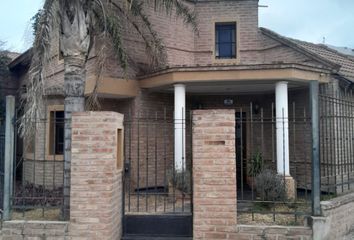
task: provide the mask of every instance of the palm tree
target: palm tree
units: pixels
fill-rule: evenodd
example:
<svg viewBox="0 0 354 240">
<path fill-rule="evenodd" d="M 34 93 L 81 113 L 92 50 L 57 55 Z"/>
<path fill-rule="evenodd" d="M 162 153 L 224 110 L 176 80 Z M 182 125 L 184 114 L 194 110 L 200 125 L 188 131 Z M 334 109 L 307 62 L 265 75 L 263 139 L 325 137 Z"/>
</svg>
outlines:
<svg viewBox="0 0 354 240">
<path fill-rule="evenodd" d="M 51 37 L 55 31 L 59 29 L 60 41 L 60 49 L 64 59 L 64 109 L 66 123 L 64 133 L 65 137 L 64 158 L 64 209 L 63 213 L 66 220 L 69 216 L 71 148 L 71 116 L 73 112 L 84 111 L 85 107 L 85 98 L 84 94 L 86 75 L 86 66 L 88 55 L 93 44 L 93 37 L 97 36 L 103 39 L 102 48 L 108 40 L 112 42 L 118 62 L 124 71 L 130 63 L 128 54 L 122 41 L 124 37 L 121 30 L 123 22 L 127 20 L 144 41 L 153 65 L 159 65 L 164 54 L 162 41 L 157 35 L 149 21 L 149 17 L 144 12 L 144 5 L 153 3 L 155 11 L 164 11 L 168 14 L 174 13 L 183 19 L 185 23 L 190 24 L 196 31 L 196 17 L 193 11 L 181 0 L 84 0 L 46 0 L 42 10 L 37 14 L 34 26 L 35 36 L 32 61 L 29 73 L 29 81 L 24 107 L 24 115 L 21 122 L 23 136 L 29 134 L 33 129 L 32 119 L 38 116 L 44 99 L 44 88 L 43 83 L 46 77 L 45 69 L 51 61 L 50 44 Z M 97 64 L 98 68 L 102 68 L 103 64 Z M 97 56 L 104 61 L 104 57 Z M 98 69 L 99 74 L 102 69 Z"/>
</svg>

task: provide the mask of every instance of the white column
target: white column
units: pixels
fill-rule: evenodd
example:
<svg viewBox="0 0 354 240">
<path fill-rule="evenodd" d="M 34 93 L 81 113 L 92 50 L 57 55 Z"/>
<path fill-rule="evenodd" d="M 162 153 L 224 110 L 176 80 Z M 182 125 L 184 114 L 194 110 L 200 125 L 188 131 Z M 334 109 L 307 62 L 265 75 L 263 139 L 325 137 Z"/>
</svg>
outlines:
<svg viewBox="0 0 354 240">
<path fill-rule="evenodd" d="M 185 85 L 181 84 L 175 84 L 174 87 L 174 126 L 175 130 L 174 143 L 174 149 L 175 171 L 182 172 L 185 168 L 185 156 L 186 148 L 185 150 L 186 145 L 185 118 L 186 114 L 185 103 L 186 94 Z"/>
<path fill-rule="evenodd" d="M 287 175 L 285 176 L 290 176 L 289 165 L 289 139 L 288 116 L 288 89 L 287 82 L 283 81 L 276 83 L 275 95 L 276 99 L 276 139 L 277 161 L 277 170 L 278 174 Z"/>
</svg>

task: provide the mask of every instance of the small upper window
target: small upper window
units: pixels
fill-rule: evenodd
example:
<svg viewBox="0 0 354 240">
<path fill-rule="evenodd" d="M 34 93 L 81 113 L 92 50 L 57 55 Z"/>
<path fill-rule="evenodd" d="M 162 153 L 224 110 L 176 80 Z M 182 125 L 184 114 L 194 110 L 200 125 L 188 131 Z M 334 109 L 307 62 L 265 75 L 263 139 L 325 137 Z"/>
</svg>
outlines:
<svg viewBox="0 0 354 240">
<path fill-rule="evenodd" d="M 216 23 L 215 28 L 215 57 L 218 59 L 234 59 L 237 57 L 236 54 L 236 23 Z"/>
</svg>

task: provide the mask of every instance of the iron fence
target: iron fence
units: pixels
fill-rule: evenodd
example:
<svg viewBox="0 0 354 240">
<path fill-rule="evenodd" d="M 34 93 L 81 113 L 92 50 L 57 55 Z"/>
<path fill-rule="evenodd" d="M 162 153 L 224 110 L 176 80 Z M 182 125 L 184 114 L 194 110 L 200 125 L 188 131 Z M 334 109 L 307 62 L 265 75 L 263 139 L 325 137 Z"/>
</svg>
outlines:
<svg viewBox="0 0 354 240">
<path fill-rule="evenodd" d="M 182 145 L 186 158 L 182 160 L 185 162 L 182 171 L 175 170 L 174 153 L 174 122 L 173 115 L 165 110 L 152 113 L 140 114 L 133 116 L 130 114 L 125 117 L 124 125 L 125 133 L 125 171 L 124 186 L 125 214 L 133 214 L 142 213 L 149 214 L 172 213 L 191 213 L 192 209 L 192 177 L 191 168 L 192 164 L 191 139 L 191 133 L 190 114 L 187 115 L 185 123 L 181 123 L 186 130 L 186 136 L 182 137 L 186 141 Z"/>
<path fill-rule="evenodd" d="M 4 125 L 2 121 L 0 116 L 0 219 L 2 219 L 3 202 L 4 192 L 4 166 L 5 148 L 5 140 Z"/>
<path fill-rule="evenodd" d="M 308 116 L 308 109 L 303 105 L 292 102 L 289 108 L 289 117 L 276 118 L 275 113 L 275 106 L 273 102 L 268 106 L 260 108 L 252 103 L 245 107 L 236 109 L 236 154 L 238 213 L 238 223 L 249 224 L 255 222 L 266 224 L 279 224 L 283 225 L 294 224 L 298 224 L 302 225 L 305 218 L 311 214 L 311 122 Z M 289 170 L 290 175 L 294 180 L 295 185 L 291 184 L 291 178 L 286 177 L 286 158 L 284 153 L 281 160 L 277 158 L 277 136 L 277 127 L 282 131 L 282 142 L 281 146 L 285 153 L 285 134 L 288 130 L 289 142 Z M 276 165 L 282 164 L 281 171 Z"/>
<path fill-rule="evenodd" d="M 14 149 L 15 159 L 13 175 L 13 185 L 11 190 L 11 219 L 49 220 L 62 220 L 64 196 L 63 193 L 63 176 L 64 160 L 63 156 L 64 128 L 64 116 L 62 112 L 50 112 L 48 118 L 36 119 L 25 122 L 31 124 L 34 130 L 32 134 L 23 138 L 19 136 L 20 119 L 15 119 L 14 123 L 15 135 L 15 140 Z"/>
<path fill-rule="evenodd" d="M 323 195 L 327 195 L 331 197 L 348 192 L 354 191 L 354 100 L 352 92 L 348 92 L 337 88 L 325 86 L 321 89 L 320 100 L 320 107 L 321 157 L 321 188 Z"/>
</svg>

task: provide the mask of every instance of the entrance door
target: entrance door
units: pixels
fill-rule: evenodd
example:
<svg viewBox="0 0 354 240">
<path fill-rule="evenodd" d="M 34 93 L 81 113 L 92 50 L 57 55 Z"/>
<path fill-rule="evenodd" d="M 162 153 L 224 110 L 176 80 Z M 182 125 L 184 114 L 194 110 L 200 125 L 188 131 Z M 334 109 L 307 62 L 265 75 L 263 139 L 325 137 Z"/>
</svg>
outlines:
<svg viewBox="0 0 354 240">
<path fill-rule="evenodd" d="M 246 156 L 246 114 L 247 113 L 238 111 L 237 113 L 236 111 L 236 161 L 237 173 L 236 171 L 237 177 L 237 188 L 241 190 L 245 187 L 244 185 L 246 182 L 247 171 Z"/>
</svg>

